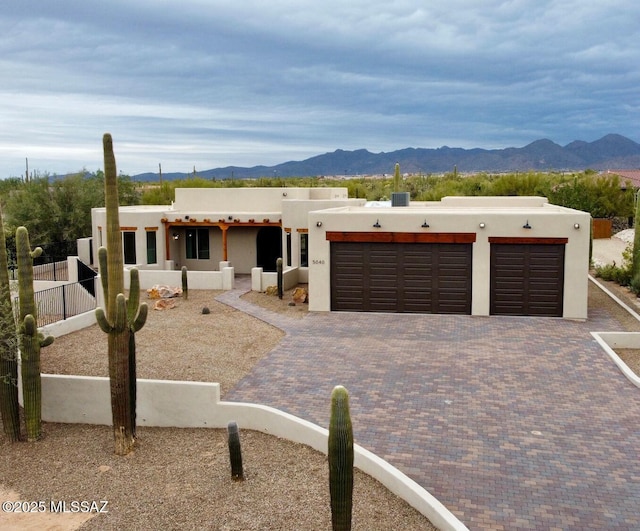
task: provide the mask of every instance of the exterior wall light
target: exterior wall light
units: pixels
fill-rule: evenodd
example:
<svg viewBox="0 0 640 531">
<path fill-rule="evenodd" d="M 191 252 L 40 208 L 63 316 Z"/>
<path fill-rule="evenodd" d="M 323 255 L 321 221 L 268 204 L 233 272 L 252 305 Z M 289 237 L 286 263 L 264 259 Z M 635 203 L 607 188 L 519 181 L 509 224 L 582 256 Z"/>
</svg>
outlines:
<svg viewBox="0 0 640 531">
<path fill-rule="evenodd" d="M 429 224 L 427 223 L 426 218 L 424 222 L 421 226 L 423 228 L 429 228 Z"/>
<path fill-rule="evenodd" d="M 479 224 L 479 228 L 484 229 L 486 226 L 487 225 L 483 222 L 480 222 Z"/>
<path fill-rule="evenodd" d="M 317 227 L 322 227 L 323 224 L 322 221 L 317 221 L 316 224 Z"/>
<path fill-rule="evenodd" d="M 374 228 L 380 228 L 381 226 L 378 219 L 377 219 L 375 223 L 373 225 Z"/>
<path fill-rule="evenodd" d="M 532 229 L 532 226 L 529 224 L 528 219 L 525 224 L 523 226 L 524 229 Z"/>
<path fill-rule="evenodd" d="M 574 225 L 574 229 L 578 230 L 579 228 L 580 230 L 580 225 L 579 223 L 575 223 Z"/>
<path fill-rule="evenodd" d="M 288 196 L 287 195 L 287 192 L 283 192 L 282 195 L 284 197 Z"/>
</svg>

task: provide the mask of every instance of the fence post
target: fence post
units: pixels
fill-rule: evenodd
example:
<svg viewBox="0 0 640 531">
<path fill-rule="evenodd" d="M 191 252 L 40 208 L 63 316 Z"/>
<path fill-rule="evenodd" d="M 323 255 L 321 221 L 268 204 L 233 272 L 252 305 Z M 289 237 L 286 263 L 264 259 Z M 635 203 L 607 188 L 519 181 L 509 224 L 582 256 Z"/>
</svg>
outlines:
<svg viewBox="0 0 640 531">
<path fill-rule="evenodd" d="M 62 288 L 62 300 L 63 316 L 63 320 L 66 320 L 67 316 L 66 305 L 66 286 L 68 285 L 63 285 Z"/>
</svg>

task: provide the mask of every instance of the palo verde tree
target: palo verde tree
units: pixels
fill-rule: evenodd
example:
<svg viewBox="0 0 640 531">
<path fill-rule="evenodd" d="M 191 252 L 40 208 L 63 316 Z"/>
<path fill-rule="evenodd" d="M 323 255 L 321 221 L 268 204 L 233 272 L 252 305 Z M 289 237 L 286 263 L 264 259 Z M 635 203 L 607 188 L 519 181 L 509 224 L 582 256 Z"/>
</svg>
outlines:
<svg viewBox="0 0 640 531">
<path fill-rule="evenodd" d="M 20 226 L 25 226 L 29 230 L 30 239 L 33 243 L 46 249 L 50 245 L 55 246 L 63 256 L 76 253 L 75 246 L 77 239 L 91 236 L 91 208 L 104 206 L 104 175 L 102 171 L 94 173 L 84 171 L 60 177 L 46 175 L 33 178 L 27 182 L 13 182 L 10 187 L 0 187 L 0 199 L 5 203 L 6 223 L 8 231 L 13 232 Z M 135 184 L 128 176 L 120 175 L 118 179 L 119 202 L 123 205 L 139 204 L 139 194 Z"/>
<path fill-rule="evenodd" d="M 132 269 L 129 296 L 128 300 L 124 294 L 124 273 L 119 215 L 118 188 L 116 166 L 111 134 L 106 133 L 103 138 L 105 174 L 105 193 L 107 236 L 107 248 L 101 247 L 98 252 L 100 271 L 106 306 L 106 312 L 101 308 L 96 308 L 96 319 L 102 330 L 108 334 L 108 357 L 115 453 L 119 455 L 127 455 L 133 448 L 135 441 L 135 414 L 136 386 L 135 363 L 135 333 L 146 323 L 147 307 L 145 303 L 139 304 L 139 296 L 140 290 L 137 270 Z"/>
</svg>

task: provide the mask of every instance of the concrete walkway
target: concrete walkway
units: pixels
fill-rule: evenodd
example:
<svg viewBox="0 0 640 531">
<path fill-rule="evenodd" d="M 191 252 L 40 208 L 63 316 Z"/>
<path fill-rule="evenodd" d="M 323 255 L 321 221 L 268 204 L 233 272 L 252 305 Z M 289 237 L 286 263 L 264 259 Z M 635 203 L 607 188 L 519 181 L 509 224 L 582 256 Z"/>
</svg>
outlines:
<svg viewBox="0 0 640 531">
<path fill-rule="evenodd" d="M 218 299 L 285 330 L 284 340 L 225 396 L 225 400 L 263 403 L 328 427 L 330 390 L 339 383 L 350 391 L 355 441 L 390 462 L 428 490 L 471 529 L 640 529 L 640 390 L 626 380 L 588 332 L 619 329 L 615 320 L 603 310 L 594 312 L 585 324 L 557 319 L 431 315 L 335 313 L 310 314 L 301 320 L 281 316 L 238 299 L 247 286 L 237 285 L 237 289 L 221 295 Z"/>
</svg>

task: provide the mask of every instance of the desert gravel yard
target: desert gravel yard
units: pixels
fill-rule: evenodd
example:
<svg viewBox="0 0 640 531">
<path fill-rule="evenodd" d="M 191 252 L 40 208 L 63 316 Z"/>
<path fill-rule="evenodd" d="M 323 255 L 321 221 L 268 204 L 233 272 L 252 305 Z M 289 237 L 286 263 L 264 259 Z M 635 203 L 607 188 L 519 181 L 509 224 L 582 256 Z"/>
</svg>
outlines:
<svg viewBox="0 0 640 531">
<path fill-rule="evenodd" d="M 19 500 L 108 500 L 107 513 L 96 515 L 82 525 L 82 529 L 180 529 L 245 530 L 320 530 L 331 529 L 326 456 L 308 447 L 240 427 L 246 481 L 232 482 L 225 430 L 138 428 L 138 444 L 134 453 L 126 457 L 114 456 L 110 427 L 44 423 L 44 439 L 35 444 L 11 444 L 0 437 L 0 498 Z M 188 300 L 176 299 L 176 308 L 160 311 L 150 309 L 147 324 L 136 334 L 138 378 L 146 378 L 220 382 L 223 395 L 281 340 L 284 332 L 213 299 L 220 292 L 191 290 Z M 353 530 L 396 529 L 426 530 L 435 529 L 427 519 L 372 478 L 356 470 L 354 493 Z M 60 338 L 42 352 L 42 373 L 107 376 L 106 336 L 96 325 Z M 17 515 L 0 514 L 0 528 L 25 529 L 29 524 L 35 528 L 75 529 L 83 521 L 76 515 L 39 514 Z M 298 319 L 306 313 L 306 305 L 288 306 L 289 299 L 249 293 L 246 298 Z M 211 313 L 201 313 L 205 305 Z"/>
<path fill-rule="evenodd" d="M 225 430 L 138 428 L 139 443 L 135 452 L 124 459 L 113 455 L 111 433 L 109 427 L 54 424 L 45 424 L 45 439 L 35 444 L 10 444 L 0 438 L 0 484 L 20 500 L 109 500 L 108 513 L 97 515 L 83 525 L 83 529 L 186 529 L 249 530 L 330 529 L 330 519 L 326 457 L 310 448 L 256 432 L 241 431 L 247 481 L 239 483 L 231 482 Z M 188 300 L 178 299 L 174 310 L 150 311 L 148 323 L 137 335 L 138 377 L 149 378 L 220 382 L 223 397 L 285 337 L 283 331 L 213 299 L 219 292 L 192 291 Z M 357 473 L 354 501 L 354 530 L 401 529 L 432 529 L 429 521 L 368 476 Z M 61 338 L 42 352 L 43 372 L 100 376 L 107 376 L 106 336 L 95 326 Z M 640 331 L 640 322 L 590 283 L 590 308 L 605 308 L 624 331 Z M 290 306 L 288 296 L 282 300 L 257 293 L 247 293 L 243 299 L 298 320 L 306 314 L 306 305 Z M 622 287 L 604 283 L 630 306 L 637 307 L 637 299 Z M 631 367 L 639 358 L 638 351 L 626 353 Z M 0 528 L 7 528 L 7 516 L 0 513 Z M 79 524 L 70 521 L 59 529 L 71 529 Z M 210 308 L 210 314 L 201 313 L 204 305 Z M 21 515 L 34 523 L 34 515 Z M 17 528 L 24 529 L 24 519 Z M 59 520 L 48 520 L 47 526 Z M 52 519 L 60 515 L 44 515 Z"/>
</svg>

